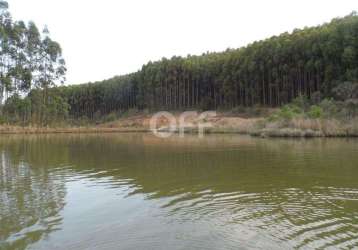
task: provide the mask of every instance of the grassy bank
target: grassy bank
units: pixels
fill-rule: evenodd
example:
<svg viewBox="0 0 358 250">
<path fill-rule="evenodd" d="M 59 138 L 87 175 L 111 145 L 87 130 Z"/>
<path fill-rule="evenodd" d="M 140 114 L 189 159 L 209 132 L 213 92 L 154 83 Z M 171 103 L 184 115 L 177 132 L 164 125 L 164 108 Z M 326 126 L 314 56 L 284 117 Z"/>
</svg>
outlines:
<svg viewBox="0 0 358 250">
<path fill-rule="evenodd" d="M 258 128 L 254 129 L 249 134 L 253 136 L 268 137 L 358 137 L 358 120 L 356 119 L 348 121 L 340 121 L 336 119 L 325 119 L 296 118 L 286 121 L 267 122 L 263 125 L 258 123 Z"/>
<path fill-rule="evenodd" d="M 265 137 L 358 137 L 358 99 L 354 99 L 349 96 L 345 96 L 344 98 L 330 99 L 325 99 L 321 101 L 308 100 L 307 98 L 303 97 L 297 98 L 292 103 L 282 107 L 263 120 L 263 121 L 256 124 L 256 128 L 251 131 L 250 135 Z M 351 92 L 347 91 L 345 92 L 349 94 Z"/>
<path fill-rule="evenodd" d="M 27 126 L 5 125 L 0 125 L 0 134 L 33 134 L 56 133 L 109 133 L 150 132 L 150 121 L 153 114 L 143 113 L 137 113 L 132 115 L 121 117 L 113 121 L 97 124 L 90 124 L 82 126 L 74 126 L 63 124 L 55 126 L 42 127 L 40 126 Z M 258 118 L 256 112 L 253 116 L 246 110 L 239 113 L 236 111 L 224 112 L 217 112 L 217 116 L 208 118 L 204 120 L 199 117 L 200 113 L 198 111 L 198 115 L 187 117 L 185 120 L 187 124 L 184 129 L 185 133 L 198 133 L 198 124 L 203 122 L 212 124 L 212 127 L 205 129 L 205 132 L 210 133 L 232 133 L 249 134 L 253 129 L 258 121 L 264 118 Z M 164 132 L 169 130 L 169 122 L 164 118 L 157 119 L 157 128 Z M 181 112 L 173 112 L 175 119 L 179 122 Z M 179 132 L 179 128 L 177 130 L 173 132 Z"/>
<path fill-rule="evenodd" d="M 264 118 L 249 118 L 232 117 L 226 118 L 234 122 L 222 125 L 214 122 L 212 127 L 205 129 L 205 133 L 212 134 L 248 134 L 252 136 L 267 137 L 358 137 L 358 120 L 354 120 L 344 123 L 334 119 L 312 119 L 296 118 L 289 121 L 281 122 L 266 122 Z M 40 134 L 63 133 L 141 133 L 150 132 L 149 127 L 115 127 L 111 126 L 68 127 L 30 127 L 8 126 L 0 126 L 0 134 Z M 199 132 L 196 126 L 184 128 L 185 133 L 189 133 L 194 134 Z M 161 131 L 167 131 L 164 126 Z M 179 132 L 179 129 L 174 132 Z"/>
<path fill-rule="evenodd" d="M 289 119 L 274 119 L 270 116 L 266 117 L 243 117 L 238 114 L 234 115 L 225 113 L 220 113 L 215 117 L 206 119 L 205 122 L 213 125 L 209 128 L 205 128 L 205 132 L 218 134 L 222 133 L 245 134 L 262 137 L 358 137 L 358 118 L 343 121 L 333 118 L 311 118 L 300 115 Z M 150 115 L 136 115 L 136 116 L 119 119 L 113 122 L 90 126 L 70 127 L 37 127 L 29 126 L 25 127 L 8 125 L 4 125 L 0 126 L 0 134 L 39 134 L 62 133 L 127 133 L 150 132 L 149 123 Z M 197 123 L 205 121 L 193 117 L 188 120 L 189 125 L 184 128 L 185 133 L 198 133 Z M 158 121 L 158 128 L 164 132 L 169 130 L 169 124 L 164 120 Z M 178 128 L 175 132 L 179 132 Z"/>
<path fill-rule="evenodd" d="M 256 107 L 246 108 L 235 108 L 229 111 L 217 111 L 216 116 L 212 117 L 202 118 L 199 111 L 196 115 L 192 115 L 185 118 L 186 123 L 184 129 L 184 133 L 198 133 L 198 125 L 204 123 L 208 123 L 212 126 L 205 129 L 205 133 L 224 133 L 249 134 L 253 136 L 266 137 L 358 137 L 358 101 L 347 98 L 343 101 L 328 99 L 314 102 L 303 97 L 299 97 L 289 104 L 277 109 Z M 126 115 L 112 121 L 103 123 L 78 126 L 66 124 L 48 127 L 5 125 L 0 125 L 0 134 L 33 134 L 56 133 L 111 133 L 150 132 L 150 121 L 154 113 L 142 112 L 137 112 L 130 115 Z M 165 132 L 170 130 L 169 122 L 166 118 L 162 117 L 157 120 L 156 127 L 161 131 Z M 172 113 L 177 122 L 180 120 L 181 112 L 176 111 Z M 177 128 L 175 132 L 181 132 Z"/>
</svg>

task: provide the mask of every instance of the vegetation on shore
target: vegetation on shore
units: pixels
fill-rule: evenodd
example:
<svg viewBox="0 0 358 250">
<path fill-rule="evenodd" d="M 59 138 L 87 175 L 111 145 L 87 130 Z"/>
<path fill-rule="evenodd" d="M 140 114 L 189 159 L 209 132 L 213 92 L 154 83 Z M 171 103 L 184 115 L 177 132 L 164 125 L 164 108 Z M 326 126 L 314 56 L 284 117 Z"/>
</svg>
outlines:
<svg viewBox="0 0 358 250">
<path fill-rule="evenodd" d="M 218 111 L 216 117 L 211 117 L 204 120 L 199 118 L 199 114 L 189 117 L 185 120 L 188 125 L 184 129 L 184 133 L 198 133 L 198 123 L 203 122 L 212 124 L 212 127 L 205 129 L 205 133 L 232 133 L 249 134 L 253 136 L 268 137 L 358 137 L 358 83 L 345 82 L 333 90 L 334 98 L 320 100 L 320 99 L 313 100 L 303 96 L 298 97 L 290 103 L 280 108 L 272 109 L 259 107 L 235 108 L 229 111 Z M 100 133 L 119 132 L 123 133 L 132 132 L 151 132 L 149 124 L 153 113 L 148 113 L 131 110 L 133 111 L 111 121 L 98 124 L 85 124 L 81 126 L 71 126 L 65 123 L 59 126 L 41 127 L 23 126 L 0 126 L 0 134 L 23 133 L 34 134 L 45 133 Z M 157 127 L 164 131 L 169 130 L 169 121 L 164 118 L 158 120 Z M 181 113 L 177 111 L 173 113 L 178 122 Z M 179 132 L 178 128 L 175 132 Z"/>
<path fill-rule="evenodd" d="M 332 90 L 333 98 L 321 100 L 317 99 L 315 100 L 302 96 L 296 99 L 291 103 L 282 107 L 282 108 L 275 112 L 258 125 L 250 134 L 258 136 L 285 137 L 318 137 L 322 136 L 329 137 L 344 137 L 349 136 L 354 137 L 358 137 L 358 83 L 345 82 Z"/>
<path fill-rule="evenodd" d="M 231 49 L 218 53 L 206 53 L 200 56 L 175 57 L 147 63 L 139 71 L 99 82 L 65 86 L 55 85 L 64 80 L 66 69 L 60 45 L 51 39 L 47 29 L 41 33 L 33 22 L 26 24 L 22 21 L 13 20 L 8 10 L 7 1 L 0 0 L 0 126 L 0 133 L 12 131 L 76 131 L 76 127 L 87 128 L 82 130 L 95 131 L 106 130 L 106 124 L 138 114 L 149 114 L 161 110 L 170 110 L 178 112 L 186 110 L 222 110 L 225 115 L 218 120 L 213 120 L 215 126 L 208 132 L 237 132 L 263 136 L 357 136 L 358 90 L 358 15 L 354 12 L 344 18 L 335 18 L 331 22 L 315 27 L 299 29 L 250 44 L 238 49 Z M 115 126 L 107 130 L 118 131 L 130 131 L 130 126 Z M 148 126 L 137 124 L 132 130 L 148 130 Z M 279 109 L 272 114 L 268 111 L 272 108 Z M 232 114 L 236 114 L 237 118 L 229 119 Z M 255 117 L 244 122 L 243 118 Z"/>
</svg>

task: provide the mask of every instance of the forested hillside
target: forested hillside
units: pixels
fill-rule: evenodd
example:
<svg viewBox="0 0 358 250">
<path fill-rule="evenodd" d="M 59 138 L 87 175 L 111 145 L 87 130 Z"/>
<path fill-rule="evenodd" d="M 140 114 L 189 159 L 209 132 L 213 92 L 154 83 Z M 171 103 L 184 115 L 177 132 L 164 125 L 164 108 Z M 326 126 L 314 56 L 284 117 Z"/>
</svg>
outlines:
<svg viewBox="0 0 358 250">
<path fill-rule="evenodd" d="M 54 116 L 68 116 L 75 119 L 85 117 L 91 120 L 114 112 L 119 114 L 129 109 L 148 110 L 228 109 L 238 106 L 253 106 L 276 107 L 290 102 L 295 98 L 303 95 L 309 98 L 321 99 L 332 95 L 332 90 L 341 83 L 349 81 L 356 82 L 358 78 L 358 17 L 355 12 L 343 18 L 337 18 L 326 24 L 320 26 L 295 30 L 291 33 L 286 33 L 263 40 L 238 49 L 230 49 L 220 53 L 206 53 L 200 56 L 175 57 L 154 62 L 150 62 L 142 67 L 138 72 L 98 82 L 52 88 L 47 105 L 51 105 L 54 110 Z M 31 112 L 36 114 L 36 105 L 43 96 L 42 91 L 35 89 L 27 97 L 33 105 Z"/>
<path fill-rule="evenodd" d="M 338 83 L 346 81 L 356 81 L 358 77 L 358 16 L 354 13 L 348 16 L 317 27 L 303 29 L 275 36 L 263 41 L 255 42 L 241 49 L 230 49 L 221 53 L 208 53 L 200 56 L 176 57 L 146 64 L 137 72 L 126 76 L 116 77 L 106 81 L 60 88 L 67 100 L 70 107 L 70 114 L 77 117 L 84 115 L 91 118 L 97 112 L 105 114 L 115 110 L 125 110 L 131 108 L 159 110 L 231 108 L 238 105 L 249 106 L 255 105 L 270 106 L 278 106 L 289 102 L 299 95 L 314 96 L 329 96 L 331 91 Z"/>
</svg>

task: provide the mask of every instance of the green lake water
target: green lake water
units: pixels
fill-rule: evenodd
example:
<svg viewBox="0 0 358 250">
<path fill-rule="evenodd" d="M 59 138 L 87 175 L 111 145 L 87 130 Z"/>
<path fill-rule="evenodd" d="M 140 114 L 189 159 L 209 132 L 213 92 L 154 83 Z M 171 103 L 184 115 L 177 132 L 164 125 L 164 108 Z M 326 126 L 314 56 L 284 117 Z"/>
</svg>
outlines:
<svg viewBox="0 0 358 250">
<path fill-rule="evenodd" d="M 312 139 L 306 140 L 262 139 L 236 135 L 211 135 L 200 139 L 193 135 L 180 138 L 159 139 L 149 134 L 106 134 L 102 135 L 76 135 L 0 136 L 0 249 L 190 249 L 349 249 L 358 248 L 358 139 Z"/>
</svg>

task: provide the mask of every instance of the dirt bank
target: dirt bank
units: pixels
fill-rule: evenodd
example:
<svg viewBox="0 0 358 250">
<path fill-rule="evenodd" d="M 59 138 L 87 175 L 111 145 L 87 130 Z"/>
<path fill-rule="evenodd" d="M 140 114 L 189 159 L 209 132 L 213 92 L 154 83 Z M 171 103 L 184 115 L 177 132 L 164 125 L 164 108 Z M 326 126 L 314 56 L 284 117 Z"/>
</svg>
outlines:
<svg viewBox="0 0 358 250">
<path fill-rule="evenodd" d="M 60 133 L 97 133 L 126 132 L 150 132 L 150 121 L 153 115 L 151 114 L 138 114 L 132 116 L 124 117 L 112 122 L 90 126 L 74 127 L 69 126 L 63 127 L 43 127 L 29 126 L 23 127 L 19 126 L 5 125 L 0 126 L 0 134 L 13 134 Z M 203 122 L 211 124 L 211 127 L 206 129 L 207 132 L 216 133 L 242 133 L 249 134 L 254 128 L 258 121 L 263 120 L 263 118 L 247 118 L 237 115 L 231 115 L 218 112 L 216 116 L 202 119 L 198 115 L 190 116 L 185 119 L 186 124 L 185 129 L 191 129 L 191 131 L 197 131 L 198 124 Z M 157 118 L 156 128 L 161 129 L 169 128 L 169 120 L 163 117 Z M 178 127 L 181 113 L 173 113 Z"/>
</svg>

